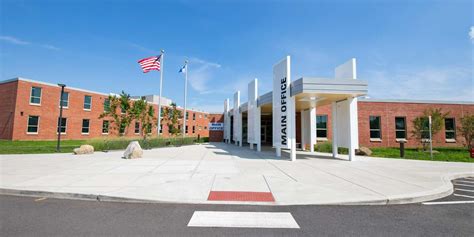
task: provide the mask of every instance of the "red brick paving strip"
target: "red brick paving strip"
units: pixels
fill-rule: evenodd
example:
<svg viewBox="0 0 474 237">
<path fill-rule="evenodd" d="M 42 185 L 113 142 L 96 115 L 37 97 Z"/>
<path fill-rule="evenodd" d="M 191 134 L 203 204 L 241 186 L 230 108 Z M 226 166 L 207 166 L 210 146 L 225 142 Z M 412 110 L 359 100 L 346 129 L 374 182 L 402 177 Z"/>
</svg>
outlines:
<svg viewBox="0 0 474 237">
<path fill-rule="evenodd" d="M 244 201 L 265 202 L 274 202 L 275 200 L 271 192 L 246 192 L 224 191 L 211 191 L 208 197 L 208 201 Z"/>
</svg>

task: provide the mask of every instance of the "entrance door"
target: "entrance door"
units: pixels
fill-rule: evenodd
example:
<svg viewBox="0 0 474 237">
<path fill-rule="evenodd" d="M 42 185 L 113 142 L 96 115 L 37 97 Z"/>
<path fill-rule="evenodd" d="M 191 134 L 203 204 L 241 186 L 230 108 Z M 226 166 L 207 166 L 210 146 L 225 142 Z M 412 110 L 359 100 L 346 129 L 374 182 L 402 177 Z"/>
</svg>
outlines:
<svg viewBox="0 0 474 237">
<path fill-rule="evenodd" d="M 262 125 L 261 128 L 261 144 L 267 143 L 266 142 L 267 138 L 266 140 L 267 135 L 266 137 L 266 131 L 267 127 L 266 125 Z"/>
</svg>

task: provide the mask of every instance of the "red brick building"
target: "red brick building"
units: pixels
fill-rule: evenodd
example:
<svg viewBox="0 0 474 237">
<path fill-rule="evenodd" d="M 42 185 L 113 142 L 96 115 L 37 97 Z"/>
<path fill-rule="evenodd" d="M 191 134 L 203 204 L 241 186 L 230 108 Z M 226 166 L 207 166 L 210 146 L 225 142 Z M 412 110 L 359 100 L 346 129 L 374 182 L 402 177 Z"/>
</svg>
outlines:
<svg viewBox="0 0 474 237">
<path fill-rule="evenodd" d="M 358 104 L 358 120 L 359 142 L 360 146 L 373 147 L 398 147 L 401 140 L 405 140 L 408 147 L 414 147 L 420 145 L 419 141 L 412 137 L 413 121 L 416 117 L 421 116 L 426 109 L 433 108 L 439 108 L 444 112 L 449 113 L 445 121 L 445 125 L 441 131 L 433 137 L 433 146 L 464 146 L 465 142 L 462 136 L 457 129 L 460 125 L 460 121 L 463 116 L 469 114 L 474 114 L 474 102 L 454 102 L 432 101 L 387 100 L 365 99 L 359 99 Z M 317 108 L 316 114 L 317 124 L 317 142 L 331 141 L 332 137 L 332 130 L 331 105 L 326 105 Z M 300 141 L 301 126 L 300 113 L 296 113 L 296 139 L 299 144 Z M 213 141 L 223 141 L 223 132 L 216 132 L 212 131 L 210 135 Z M 214 118 L 218 121 L 223 121 L 223 114 L 211 114 L 210 117 Z M 267 145 L 271 145 L 271 139 L 267 139 Z M 271 128 L 265 128 L 266 131 L 271 131 Z M 262 128 L 265 126 L 263 122 L 262 123 Z M 370 123 L 372 119 L 372 128 Z"/>
<path fill-rule="evenodd" d="M 420 101 L 394 100 L 359 99 L 358 104 L 358 120 L 359 142 L 360 146 L 375 147 L 397 147 L 400 140 L 406 140 L 408 147 L 418 146 L 419 142 L 411 136 L 414 118 L 423 114 L 426 109 L 433 108 L 439 108 L 448 113 L 443 129 L 433 139 L 435 146 L 464 146 L 464 140 L 457 129 L 463 116 L 469 114 L 474 114 L 474 102 L 466 102 Z M 0 139 L 15 140 L 54 140 L 57 136 L 57 126 L 59 114 L 59 100 L 61 88 L 57 85 L 20 78 L 0 82 L 0 115 Z M 101 93 L 80 89 L 66 87 L 67 96 L 64 100 L 63 116 L 66 120 L 62 139 L 87 139 L 101 137 L 118 137 L 118 130 L 113 130 L 110 119 L 99 119 L 99 115 L 104 112 L 104 106 L 109 94 Z M 222 113 L 211 114 L 204 112 L 188 110 L 188 136 L 194 136 L 209 137 L 211 142 L 219 142 L 223 140 L 223 131 L 219 129 L 210 131 L 209 123 L 224 123 L 224 117 Z M 331 105 L 317 107 L 316 113 L 318 142 L 331 141 L 332 137 Z M 140 124 L 134 122 L 126 130 L 123 135 L 129 137 L 139 137 Z M 300 143 L 300 114 L 296 112 L 296 139 Z M 262 122 L 262 127 L 267 133 L 271 133 L 270 124 Z M 163 136 L 169 136 L 168 128 L 165 123 L 162 130 Z M 267 134 L 267 145 L 271 143 L 271 134 Z M 157 112 L 158 104 L 150 102 Z M 271 117 L 262 116 L 262 120 L 271 120 Z M 152 135 L 156 135 L 156 129 L 152 129 Z"/>
<path fill-rule="evenodd" d="M 0 139 L 13 140 L 53 140 L 57 138 L 57 126 L 59 119 L 59 101 L 61 89 L 58 85 L 19 78 L 0 82 L 0 103 Z M 120 132 L 114 129 L 110 118 L 99 119 L 99 115 L 104 112 L 110 94 L 101 93 L 80 89 L 65 87 L 63 116 L 62 139 L 79 140 L 102 137 L 118 137 Z M 187 135 L 194 136 L 209 137 L 209 113 L 191 110 L 187 110 L 188 114 L 188 119 L 186 124 L 188 128 Z M 133 121 L 129 127 L 124 131 L 123 136 L 130 137 L 140 137 L 140 123 Z M 161 131 L 164 136 L 169 136 L 168 127 L 164 124 Z M 152 102 L 154 109 L 158 112 L 158 105 Z M 152 135 L 156 135 L 156 129 L 152 129 Z"/>
</svg>

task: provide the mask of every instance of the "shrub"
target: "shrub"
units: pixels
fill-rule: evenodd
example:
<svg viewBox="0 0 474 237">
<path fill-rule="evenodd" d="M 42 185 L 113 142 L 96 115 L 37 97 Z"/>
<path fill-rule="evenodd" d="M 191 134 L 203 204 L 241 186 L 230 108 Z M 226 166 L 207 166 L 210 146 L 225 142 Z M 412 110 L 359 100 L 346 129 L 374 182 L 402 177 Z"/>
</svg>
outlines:
<svg viewBox="0 0 474 237">
<path fill-rule="evenodd" d="M 143 149 L 149 149 L 170 146 L 178 146 L 195 144 L 198 139 L 195 137 L 188 137 L 184 138 L 180 137 L 173 137 L 169 138 L 159 138 L 137 139 L 124 138 L 104 139 L 96 139 L 88 140 L 87 143 L 93 146 L 96 151 L 119 150 L 124 149 L 128 146 L 131 141 L 138 141 L 140 145 Z M 201 138 L 201 140 L 209 140 L 206 136 L 205 138 Z"/>
</svg>

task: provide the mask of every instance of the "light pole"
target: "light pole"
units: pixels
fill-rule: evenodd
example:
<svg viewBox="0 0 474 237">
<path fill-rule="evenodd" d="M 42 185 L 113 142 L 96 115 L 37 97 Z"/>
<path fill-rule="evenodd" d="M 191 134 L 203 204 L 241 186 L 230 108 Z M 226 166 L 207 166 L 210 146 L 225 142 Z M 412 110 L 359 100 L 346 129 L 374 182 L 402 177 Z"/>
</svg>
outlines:
<svg viewBox="0 0 474 237">
<path fill-rule="evenodd" d="M 64 88 L 67 86 L 64 84 L 59 84 L 57 85 L 61 87 L 60 104 L 60 112 L 59 116 L 57 132 L 58 132 L 57 145 L 56 151 L 59 152 L 60 152 L 60 145 L 61 135 L 62 119 L 63 105 L 62 100 L 64 93 Z"/>
</svg>

